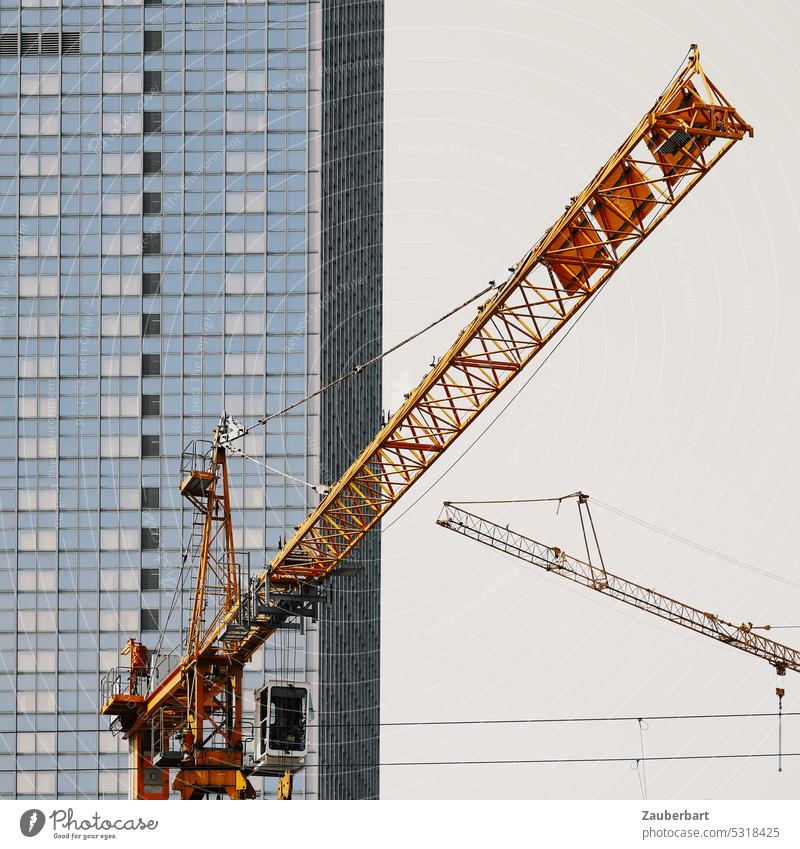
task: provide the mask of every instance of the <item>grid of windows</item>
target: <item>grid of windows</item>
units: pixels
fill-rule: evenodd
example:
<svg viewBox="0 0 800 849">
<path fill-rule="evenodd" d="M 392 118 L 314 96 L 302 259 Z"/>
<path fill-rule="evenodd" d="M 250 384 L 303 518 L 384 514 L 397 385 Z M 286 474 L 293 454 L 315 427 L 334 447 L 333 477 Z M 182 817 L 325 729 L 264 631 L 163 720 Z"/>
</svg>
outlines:
<svg viewBox="0 0 800 849">
<path fill-rule="evenodd" d="M 380 352 L 382 329 L 382 202 L 383 2 L 370 0 L 354 5 L 346 0 L 324 3 L 322 62 L 324 67 L 322 93 L 322 211 L 324 223 L 322 241 L 322 323 L 321 376 L 323 384 Z M 348 560 L 357 575 L 334 579 L 321 621 L 319 691 L 320 751 L 320 797 L 330 799 L 379 798 L 380 613 L 380 537 L 373 530 Z M 333 479 L 345 471 L 381 424 L 381 368 L 376 364 L 323 396 L 321 407 L 322 425 L 321 462 Z M 350 727 L 340 719 L 349 716 Z"/>
<path fill-rule="evenodd" d="M 97 716 L 97 672 L 118 665 L 120 646 L 139 632 L 151 646 L 163 630 L 165 647 L 179 645 L 187 612 L 186 592 L 169 614 L 191 520 L 176 495 L 180 452 L 189 439 L 208 437 L 222 410 L 246 420 L 291 404 L 319 383 L 320 240 L 319 165 L 311 141 L 320 131 L 309 111 L 309 19 L 320 15 L 319 0 L 242 2 L 215 0 L 64 0 L 60 3 L 0 1 L 0 690 L 0 797 L 115 797 L 127 794 L 124 745 Z M 236 465 L 232 470 L 238 549 L 261 564 L 310 507 L 306 490 L 275 474 Z M 271 422 L 265 433 L 248 438 L 247 452 L 298 478 L 319 476 L 319 406 L 313 405 Z M 286 669 L 284 637 L 246 673 L 247 687 L 260 685 L 264 667 Z M 292 635 L 292 673 L 309 676 L 305 636 Z M 294 791 L 307 792 L 302 778 Z"/>
</svg>

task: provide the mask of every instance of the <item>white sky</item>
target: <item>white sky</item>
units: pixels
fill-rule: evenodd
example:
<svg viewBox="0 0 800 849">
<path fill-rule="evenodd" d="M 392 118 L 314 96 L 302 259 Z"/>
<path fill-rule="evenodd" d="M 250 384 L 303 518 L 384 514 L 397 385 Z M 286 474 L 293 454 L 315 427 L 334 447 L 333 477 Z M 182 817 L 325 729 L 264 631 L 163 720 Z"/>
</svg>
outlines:
<svg viewBox="0 0 800 849">
<path fill-rule="evenodd" d="M 755 139 L 741 141 L 623 268 L 551 360 L 473 450 L 414 506 L 408 506 L 432 482 L 424 479 L 388 517 L 383 538 L 382 685 L 383 721 L 760 712 L 776 710 L 775 673 L 766 663 L 547 575 L 526 572 L 519 564 L 434 525 L 442 500 L 537 497 L 582 489 L 600 500 L 780 576 L 800 581 L 797 559 L 799 370 L 797 266 L 798 123 L 793 108 L 800 90 L 800 16 L 787 3 L 729 2 L 551 2 L 386 0 L 385 345 L 390 346 L 477 291 L 521 257 L 648 110 L 694 41 L 710 77 L 755 128 Z M 800 590 L 673 542 L 598 508 L 594 510 L 608 569 L 734 621 L 800 625 Z M 638 727 L 634 723 L 384 729 L 382 762 L 523 758 L 636 757 L 640 750 Z M 640 798 L 639 776 L 626 764 L 483 767 L 386 767 L 381 771 L 384 798 Z M 775 760 L 649 763 L 646 774 L 649 798 L 797 798 L 799 758 L 790 758 L 779 776 Z M 652 722 L 643 743 L 648 756 L 776 751 L 777 725 L 770 719 Z M 385 362 L 385 406 L 392 409 L 467 321 L 461 315 Z M 484 514 L 550 544 L 571 548 L 577 521 L 573 508 L 485 507 Z M 433 479 L 458 458 L 494 416 L 492 410 L 429 473 Z M 784 751 L 800 751 L 800 716 L 784 722 Z M 789 672 L 784 710 L 800 710 L 800 679 Z M 785 642 L 800 641 L 799 630 L 778 632 Z"/>
</svg>

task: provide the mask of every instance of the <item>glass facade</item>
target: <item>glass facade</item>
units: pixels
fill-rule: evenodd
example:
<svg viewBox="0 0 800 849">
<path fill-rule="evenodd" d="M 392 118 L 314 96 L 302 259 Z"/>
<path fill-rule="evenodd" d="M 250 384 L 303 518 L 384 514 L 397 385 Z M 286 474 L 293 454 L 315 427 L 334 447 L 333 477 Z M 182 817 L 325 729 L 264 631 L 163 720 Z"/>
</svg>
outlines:
<svg viewBox="0 0 800 849">
<path fill-rule="evenodd" d="M 321 207 L 323 221 L 321 369 L 323 384 L 353 368 L 381 351 L 382 313 L 383 2 L 355 3 L 339 0 L 323 3 Z M 319 794 L 324 799 L 379 797 L 380 533 L 375 529 L 359 546 L 348 561 L 355 576 L 333 580 L 320 626 L 320 705 Z M 321 406 L 321 458 L 325 480 L 334 480 L 347 470 L 357 450 L 370 442 L 379 425 L 381 413 L 381 374 L 376 364 L 323 396 Z"/>
<path fill-rule="evenodd" d="M 347 151 L 333 151 L 326 128 L 344 120 L 324 83 L 342 48 L 327 38 L 344 13 L 353 48 L 360 29 L 382 25 L 382 3 L 240 0 L 0 0 L 0 797 L 114 798 L 127 796 L 127 747 L 98 716 L 98 675 L 120 663 L 119 650 L 132 635 L 166 655 L 182 643 L 192 578 L 182 553 L 191 535 L 191 515 L 178 496 L 180 453 L 190 439 L 208 439 L 223 410 L 246 422 L 299 400 L 348 361 L 380 346 L 380 129 L 343 142 L 373 145 L 360 165 L 340 171 L 336 186 L 324 178 Z M 331 417 L 331 405 L 308 403 L 247 436 L 243 450 L 293 478 L 325 482 L 364 442 L 380 418 L 380 373 L 376 370 L 350 389 L 348 414 L 362 423 L 333 442 L 321 439 L 321 417 Z M 255 568 L 266 562 L 319 496 L 279 473 L 237 460 L 231 463 L 237 549 Z M 246 691 L 275 674 L 314 682 L 312 708 L 322 717 L 327 697 L 349 673 L 331 671 L 324 655 L 335 650 L 336 635 L 310 624 L 303 632 L 283 632 L 246 671 Z M 318 764 L 317 752 L 335 748 L 322 725 L 307 772 L 295 783 L 295 796 L 377 795 L 377 785 L 338 785 L 324 773 L 366 756 L 350 752 Z M 363 635 L 372 689 L 347 692 L 368 722 L 377 723 L 377 625 Z M 370 211 L 345 237 L 369 237 L 354 266 L 340 257 L 348 248 L 331 240 L 339 216 L 352 213 L 353 201 Z M 349 330 L 364 334 L 365 345 L 323 341 L 331 316 L 366 311 L 369 317 Z M 374 620 L 378 589 L 377 541 L 371 542 L 362 576 L 368 597 L 354 615 Z M 361 45 L 374 52 L 369 121 L 380 121 L 382 33 Z M 372 186 L 362 198 L 349 182 L 367 164 Z M 348 288 L 343 281 L 360 268 L 363 285 Z"/>
</svg>

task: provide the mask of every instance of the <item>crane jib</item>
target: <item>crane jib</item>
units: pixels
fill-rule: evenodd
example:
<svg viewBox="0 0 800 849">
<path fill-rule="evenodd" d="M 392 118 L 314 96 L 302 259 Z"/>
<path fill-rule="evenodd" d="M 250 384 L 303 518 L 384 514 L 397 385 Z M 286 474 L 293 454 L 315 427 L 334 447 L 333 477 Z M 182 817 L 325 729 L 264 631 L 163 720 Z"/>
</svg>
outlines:
<svg viewBox="0 0 800 849">
<path fill-rule="evenodd" d="M 735 624 L 718 616 L 621 577 L 593 564 L 568 555 L 559 549 L 544 544 L 446 502 L 438 522 L 439 525 L 550 573 L 567 579 L 644 611 L 767 661 L 783 675 L 788 669 L 800 673 L 800 651 L 770 639 L 757 632 L 750 623 Z"/>
<path fill-rule="evenodd" d="M 520 262 L 507 280 L 479 309 L 475 318 L 436 365 L 408 395 L 405 402 L 271 562 L 267 570 L 272 584 L 299 583 L 321 579 L 335 568 L 365 534 L 530 361 L 567 324 L 627 258 L 729 149 L 752 130 L 703 72 L 696 52 L 623 144 Z"/>
</svg>

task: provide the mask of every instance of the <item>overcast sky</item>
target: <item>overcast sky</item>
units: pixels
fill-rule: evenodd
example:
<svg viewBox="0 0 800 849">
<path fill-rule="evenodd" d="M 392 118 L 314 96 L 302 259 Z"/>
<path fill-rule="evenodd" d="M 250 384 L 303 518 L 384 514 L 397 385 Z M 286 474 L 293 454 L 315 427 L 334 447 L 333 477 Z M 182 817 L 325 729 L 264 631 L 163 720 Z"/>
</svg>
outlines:
<svg viewBox="0 0 800 849">
<path fill-rule="evenodd" d="M 442 500 L 546 497 L 582 489 L 601 501 L 772 574 L 773 578 L 700 552 L 596 506 L 594 513 L 608 569 L 735 622 L 800 626 L 800 589 L 780 579 L 800 582 L 797 552 L 800 392 L 800 289 L 797 272 L 798 123 L 800 17 L 787 3 L 728 2 L 551 2 L 386 0 L 385 343 L 388 347 L 479 290 L 522 256 L 633 128 L 697 41 L 705 71 L 755 129 L 755 138 L 741 141 L 620 271 L 550 361 L 462 461 L 459 457 L 497 413 L 488 411 L 429 473 L 434 480 L 455 461 L 451 471 L 413 506 L 409 506 L 432 482 L 424 478 L 387 518 L 383 538 L 382 721 L 746 713 L 776 710 L 776 675 L 766 663 L 501 556 L 434 525 Z M 643 778 L 650 798 L 797 798 L 800 758 L 789 758 L 781 775 L 774 759 L 650 763 L 644 776 L 629 763 L 383 768 L 384 798 L 640 798 Z M 382 762 L 640 756 L 642 743 L 637 722 L 383 729 Z M 776 751 L 777 725 L 773 718 L 655 721 L 642 734 L 645 756 Z M 385 406 L 392 409 L 468 319 L 463 314 L 385 361 Z M 572 548 L 577 524 L 574 507 L 491 506 L 483 514 L 553 545 Z M 784 720 L 784 751 L 800 751 L 800 716 Z M 788 673 L 784 710 L 800 710 L 800 676 Z M 800 642 L 800 629 L 774 633 L 785 642 Z"/>
</svg>

